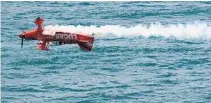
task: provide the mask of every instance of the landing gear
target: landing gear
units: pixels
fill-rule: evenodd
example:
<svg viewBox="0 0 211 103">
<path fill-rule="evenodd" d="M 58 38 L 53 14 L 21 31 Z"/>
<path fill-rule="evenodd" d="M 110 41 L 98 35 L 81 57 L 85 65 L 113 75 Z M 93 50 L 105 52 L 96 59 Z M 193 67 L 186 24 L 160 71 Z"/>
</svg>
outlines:
<svg viewBox="0 0 211 103">
<path fill-rule="evenodd" d="M 37 45 L 37 49 L 40 50 L 48 50 L 49 44 L 49 42 L 45 41 L 38 41 Z"/>
</svg>

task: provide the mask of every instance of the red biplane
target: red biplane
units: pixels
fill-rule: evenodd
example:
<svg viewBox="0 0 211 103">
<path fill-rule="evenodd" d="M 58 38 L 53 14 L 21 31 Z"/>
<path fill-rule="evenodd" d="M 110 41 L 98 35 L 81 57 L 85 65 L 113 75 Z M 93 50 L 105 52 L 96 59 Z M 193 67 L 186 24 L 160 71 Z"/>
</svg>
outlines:
<svg viewBox="0 0 211 103">
<path fill-rule="evenodd" d="M 23 39 L 32 40 L 38 40 L 37 49 L 40 50 L 48 50 L 49 48 L 49 43 L 54 41 L 58 42 L 59 45 L 66 44 L 78 44 L 81 49 L 87 51 L 91 51 L 93 46 L 94 40 L 94 39 L 93 35 L 88 35 L 76 33 L 67 32 L 55 31 L 51 30 L 47 30 L 43 29 L 42 24 L 44 21 L 43 19 L 38 17 L 35 21 L 34 23 L 38 26 L 37 29 L 36 29 L 29 31 L 24 32 L 24 30 L 19 36 L 21 39 L 22 37 L 21 44 L 21 49 L 23 46 Z"/>
</svg>

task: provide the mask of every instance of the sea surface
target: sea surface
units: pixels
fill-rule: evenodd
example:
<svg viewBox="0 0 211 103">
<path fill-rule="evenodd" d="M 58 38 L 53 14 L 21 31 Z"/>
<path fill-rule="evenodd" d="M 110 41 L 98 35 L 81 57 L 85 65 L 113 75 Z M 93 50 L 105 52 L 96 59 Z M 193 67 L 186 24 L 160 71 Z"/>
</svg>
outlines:
<svg viewBox="0 0 211 103">
<path fill-rule="evenodd" d="M 119 2 L 25 2 L 11 2 L 1 1 L 1 103 L 211 103 L 211 2 Z M 42 51 L 36 50 L 37 41 L 24 40 L 24 45 L 21 50 L 21 39 L 17 36 L 24 30 L 30 30 L 36 27 L 33 20 L 38 17 L 44 18 L 44 28 L 53 30 L 74 32 L 91 34 L 95 33 L 95 40 L 93 48 L 91 52 L 82 51 L 77 45 L 67 45 L 57 46 L 52 44 L 49 51 Z"/>
</svg>

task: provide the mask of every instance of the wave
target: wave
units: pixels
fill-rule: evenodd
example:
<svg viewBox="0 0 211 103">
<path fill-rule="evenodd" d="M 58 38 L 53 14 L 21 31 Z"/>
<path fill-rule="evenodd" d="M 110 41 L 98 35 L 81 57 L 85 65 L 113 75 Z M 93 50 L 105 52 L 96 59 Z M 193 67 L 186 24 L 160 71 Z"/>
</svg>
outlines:
<svg viewBox="0 0 211 103">
<path fill-rule="evenodd" d="M 146 37 L 157 36 L 167 37 L 186 38 L 211 38 L 211 26 L 209 25 L 205 22 L 193 22 L 195 23 L 179 24 L 172 24 L 164 25 L 160 23 L 152 23 L 148 25 L 144 24 L 139 24 L 135 26 L 125 27 L 126 26 L 117 25 L 113 25 L 97 26 L 93 25 L 89 26 L 76 25 L 78 26 L 70 25 L 51 25 L 45 26 L 45 29 L 50 30 L 60 31 L 67 32 L 74 32 L 79 33 L 90 34 L 95 33 L 96 38 L 97 37 L 114 36 L 120 37 L 131 36 L 142 36 Z"/>
</svg>

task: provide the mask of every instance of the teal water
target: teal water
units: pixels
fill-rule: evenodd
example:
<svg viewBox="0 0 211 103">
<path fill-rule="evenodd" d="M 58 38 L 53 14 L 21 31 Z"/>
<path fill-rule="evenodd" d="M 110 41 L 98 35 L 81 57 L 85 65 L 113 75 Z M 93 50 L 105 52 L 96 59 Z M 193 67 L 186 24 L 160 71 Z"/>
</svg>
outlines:
<svg viewBox="0 0 211 103">
<path fill-rule="evenodd" d="M 211 2 L 1 2 L 1 98 L 2 103 L 32 103 L 37 102 L 64 103 L 68 102 L 75 103 L 112 103 L 132 102 L 145 103 L 156 103 L 171 102 L 176 103 L 181 102 L 190 103 L 194 102 L 207 103 L 211 102 L 211 20 Z M 73 45 L 51 46 L 49 51 L 40 51 L 36 50 L 36 45 L 37 41 L 24 41 L 24 48 L 20 49 L 20 39 L 16 36 L 23 30 L 29 30 L 35 27 L 33 20 L 39 16 L 45 19 L 44 25 L 46 29 L 61 30 L 69 30 L 75 32 L 96 33 L 93 50 L 90 52 L 81 51 L 77 45 Z"/>
</svg>

